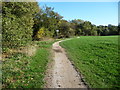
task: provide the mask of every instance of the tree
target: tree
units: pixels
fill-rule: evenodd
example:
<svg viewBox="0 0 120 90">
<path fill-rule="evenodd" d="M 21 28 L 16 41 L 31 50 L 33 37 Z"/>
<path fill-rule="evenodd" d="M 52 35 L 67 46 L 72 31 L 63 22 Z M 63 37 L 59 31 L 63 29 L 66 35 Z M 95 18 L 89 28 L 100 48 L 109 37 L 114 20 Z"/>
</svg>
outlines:
<svg viewBox="0 0 120 90">
<path fill-rule="evenodd" d="M 37 33 L 40 29 L 41 27 L 45 27 L 45 36 L 48 37 L 55 37 L 56 35 L 55 31 L 58 27 L 58 22 L 62 19 L 62 15 L 61 17 L 57 12 L 52 11 L 55 9 L 50 7 L 44 6 L 39 13 L 37 13 L 34 19 L 35 23 L 34 26 L 33 37 L 34 40 Z"/>
<path fill-rule="evenodd" d="M 84 22 L 83 20 L 79 19 L 75 19 L 70 21 L 71 25 L 71 27 L 74 31 L 75 35 L 79 35 L 78 36 L 83 34 L 82 31 L 82 27 L 81 27 Z"/>
<path fill-rule="evenodd" d="M 92 25 L 92 29 L 91 27 L 92 31 L 91 29 L 91 35 L 95 36 L 99 35 L 97 33 L 97 29 L 96 25 Z"/>
<path fill-rule="evenodd" d="M 118 35 L 118 26 L 116 26 L 109 24 L 110 25 L 106 26 L 101 25 L 97 26 L 97 31 L 98 35 L 104 36 L 109 35 Z"/>
<path fill-rule="evenodd" d="M 108 34 L 108 30 L 107 26 L 100 25 L 98 26 L 97 27 L 97 31 L 98 35 L 103 36 L 104 36 Z"/>
<path fill-rule="evenodd" d="M 118 29 L 118 35 L 120 35 L 120 24 L 119 22 Z"/>
<path fill-rule="evenodd" d="M 59 37 L 63 37 L 67 38 L 70 37 L 70 23 L 69 22 L 65 20 L 61 20 L 59 23 L 59 28 L 60 32 L 59 36 L 60 35 Z"/>
<path fill-rule="evenodd" d="M 109 32 L 108 35 L 118 35 L 118 27 L 110 24 L 109 23 L 108 28 Z"/>
<path fill-rule="evenodd" d="M 86 36 L 87 35 L 91 35 L 91 31 L 92 27 L 90 26 L 92 26 L 91 22 L 87 21 L 85 21 L 82 25 L 82 29 Z"/>
</svg>

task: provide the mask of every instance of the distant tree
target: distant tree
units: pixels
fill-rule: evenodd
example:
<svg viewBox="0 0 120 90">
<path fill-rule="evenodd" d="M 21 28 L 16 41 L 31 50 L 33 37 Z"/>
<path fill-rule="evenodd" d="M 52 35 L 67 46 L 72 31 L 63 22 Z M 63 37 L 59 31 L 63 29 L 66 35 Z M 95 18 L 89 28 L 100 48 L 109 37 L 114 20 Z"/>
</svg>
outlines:
<svg viewBox="0 0 120 90">
<path fill-rule="evenodd" d="M 84 21 L 80 19 L 73 19 L 75 20 L 71 20 L 70 22 L 75 24 L 78 25 L 82 23 L 84 23 Z"/>
<path fill-rule="evenodd" d="M 81 27 L 84 22 L 83 20 L 79 19 L 75 19 L 70 21 L 72 27 L 71 27 L 74 31 L 75 35 L 79 35 L 77 36 L 82 35 L 82 27 Z"/>
<path fill-rule="evenodd" d="M 91 31 L 91 35 L 95 36 L 99 35 L 97 33 L 97 29 L 96 25 L 92 25 Z"/>
<path fill-rule="evenodd" d="M 100 36 L 102 32 L 102 27 L 101 26 L 97 26 L 97 35 Z"/>
<path fill-rule="evenodd" d="M 108 35 L 118 35 L 118 27 L 110 24 L 109 23 L 108 28 L 109 32 Z"/>
<path fill-rule="evenodd" d="M 86 36 L 87 35 L 91 35 L 91 32 L 92 26 L 91 22 L 87 21 L 85 21 L 82 25 L 82 29 Z"/>
<path fill-rule="evenodd" d="M 120 24 L 119 22 L 118 29 L 118 35 L 120 35 Z"/>
<path fill-rule="evenodd" d="M 66 37 L 66 38 L 70 37 L 70 23 L 68 21 L 64 20 L 60 20 L 59 25 L 60 35 L 59 33 L 60 37 Z"/>
<path fill-rule="evenodd" d="M 110 25 L 106 26 L 101 25 L 97 26 L 97 31 L 98 35 L 104 36 L 109 35 L 118 35 L 118 26 L 116 26 L 109 24 Z"/>
</svg>

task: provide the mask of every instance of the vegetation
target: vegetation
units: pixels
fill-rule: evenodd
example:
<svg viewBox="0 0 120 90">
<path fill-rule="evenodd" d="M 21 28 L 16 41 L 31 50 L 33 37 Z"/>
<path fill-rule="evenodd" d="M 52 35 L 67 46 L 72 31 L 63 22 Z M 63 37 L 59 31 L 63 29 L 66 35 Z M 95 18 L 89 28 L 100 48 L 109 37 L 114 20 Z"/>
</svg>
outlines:
<svg viewBox="0 0 120 90">
<path fill-rule="evenodd" d="M 3 63 L 2 74 L 3 75 L 2 80 L 3 84 L 3 88 L 43 88 L 43 86 L 45 82 L 43 80 L 45 73 L 45 72 L 47 65 L 48 61 L 49 63 L 50 57 L 49 59 L 50 54 L 49 50 L 53 42 L 56 42 L 54 41 L 38 41 L 34 43 L 37 44 L 38 48 L 37 49 L 36 54 L 30 57 L 22 53 L 17 53 L 19 52 L 14 53 L 10 56 L 4 59 Z"/>
<path fill-rule="evenodd" d="M 33 30 L 32 28 L 34 24 L 33 18 L 35 15 L 35 13 L 39 11 L 39 8 L 36 2 L 27 2 L 29 3 L 25 2 L 2 2 L 2 44 L 3 48 L 15 48 L 17 47 L 27 45 L 25 44 L 31 41 L 32 41 L 32 34 Z"/>
<path fill-rule="evenodd" d="M 120 65 L 119 64 L 120 60 L 119 59 L 118 52 L 120 53 L 118 50 L 118 36 L 82 36 L 79 38 L 77 38 L 62 42 L 63 43 L 60 43 L 66 50 L 70 59 L 73 61 L 78 70 L 82 73 L 85 78 L 86 82 L 88 82 L 89 86 L 93 88 L 119 88 L 120 84 L 119 83 L 120 78 L 119 77 L 119 70 Z"/>
<path fill-rule="evenodd" d="M 68 38 L 72 36 L 99 36 L 114 35 L 118 35 L 118 27 L 110 24 L 107 26 L 105 26 L 101 25 L 97 26 L 93 24 L 89 21 L 85 21 L 80 19 L 77 19 L 69 21 L 62 19 L 63 17 L 56 12 L 54 12 L 54 8 L 49 7 L 45 6 L 40 10 L 39 14 L 38 12 L 34 18 L 35 23 L 34 26 L 33 36 L 33 40 L 40 40 L 44 38 L 44 37 L 61 38 Z M 43 30 L 44 32 L 44 35 L 41 37 L 36 37 L 36 36 L 40 30 L 42 28 L 41 32 Z M 56 30 L 60 30 L 59 31 L 57 34 Z M 44 30 L 43 29 L 44 28 Z"/>
<path fill-rule="evenodd" d="M 92 36 L 103 35 L 101 36 L 110 35 L 118 35 L 118 31 L 117 26 L 114 26 L 110 24 L 108 26 L 104 26 L 100 25 L 100 26 L 93 25 L 90 21 L 86 21 L 79 19 L 77 19 L 69 21 L 62 19 L 63 18 L 61 15 L 54 11 L 54 8 L 49 7 L 45 6 L 44 7 L 40 9 L 37 3 L 38 2 L 2 2 L 2 18 L 3 16 L 2 23 L 2 41 L 3 51 L 5 51 L 7 47 L 8 48 L 15 48 L 19 47 L 24 46 L 29 42 L 30 42 L 33 40 L 41 40 L 47 37 L 50 38 L 67 38 L 73 36 L 81 36 L 79 35 L 86 36 Z M 57 34 L 56 30 L 60 30 L 59 31 Z"/>
<path fill-rule="evenodd" d="M 41 12 L 38 12 L 34 18 L 34 23 L 35 21 L 34 27 L 33 36 L 33 40 L 38 40 L 42 38 L 43 37 L 55 37 L 56 35 L 56 31 L 58 24 L 58 23 L 62 18 L 62 16 L 61 16 L 56 12 L 53 11 L 53 8 L 45 6 L 46 7 L 42 7 L 44 8 L 39 11 Z M 44 35 L 41 37 L 35 37 L 36 35 L 36 33 L 37 35 L 41 27 L 43 30 L 44 28 Z"/>
<path fill-rule="evenodd" d="M 54 8 L 49 7 L 45 6 L 40 8 L 37 2 L 2 2 L 2 40 L 3 60 L 2 58 L 3 64 L 3 71 L 2 69 L 3 78 L 2 76 L 3 82 L 3 87 L 6 88 L 39 88 L 43 87 L 44 82 L 43 81 L 44 75 L 48 61 L 49 53 L 49 49 L 54 41 L 47 42 L 45 41 L 40 41 L 46 38 L 68 38 L 72 36 L 99 36 L 114 35 L 118 35 L 118 27 L 113 25 L 104 26 L 100 25 L 100 26 L 93 25 L 90 21 L 86 21 L 79 19 L 72 20 L 70 21 L 64 20 L 62 16 L 57 12 L 54 11 Z M 74 61 L 76 66 L 79 68 L 79 64 L 83 73 L 88 81 L 90 83 L 91 87 L 114 87 L 110 85 L 116 85 L 118 84 L 117 79 L 118 74 L 117 70 L 118 68 L 114 65 L 117 65 L 118 60 L 117 53 L 117 49 L 114 47 L 117 47 L 117 41 L 116 37 L 82 37 L 79 39 L 74 39 L 70 41 L 67 41 L 63 43 L 60 43 L 67 49 L 68 49 L 69 54 Z M 22 48 L 25 48 L 26 46 L 30 44 L 30 43 L 37 44 L 38 48 L 37 53 L 33 56 L 27 56 L 21 52 L 17 52 Z M 57 33 L 56 30 L 60 30 Z M 87 75 L 87 73 L 89 71 L 89 75 Z M 104 75 L 107 77 L 102 77 Z M 87 72 L 83 72 L 86 70 Z M 91 67 L 92 69 L 88 68 Z"/>
</svg>

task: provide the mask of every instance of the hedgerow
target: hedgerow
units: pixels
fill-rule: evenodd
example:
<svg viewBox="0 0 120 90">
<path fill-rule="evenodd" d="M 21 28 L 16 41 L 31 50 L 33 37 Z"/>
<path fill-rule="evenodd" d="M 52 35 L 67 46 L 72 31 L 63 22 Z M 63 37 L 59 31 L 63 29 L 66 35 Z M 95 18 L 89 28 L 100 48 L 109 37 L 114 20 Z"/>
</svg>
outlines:
<svg viewBox="0 0 120 90">
<path fill-rule="evenodd" d="M 39 8 L 36 2 L 2 2 L 2 43 L 3 49 L 6 48 L 14 48 L 26 45 L 26 44 L 32 40 L 33 29 L 34 21 L 33 19 L 35 15 L 39 10 Z"/>
</svg>

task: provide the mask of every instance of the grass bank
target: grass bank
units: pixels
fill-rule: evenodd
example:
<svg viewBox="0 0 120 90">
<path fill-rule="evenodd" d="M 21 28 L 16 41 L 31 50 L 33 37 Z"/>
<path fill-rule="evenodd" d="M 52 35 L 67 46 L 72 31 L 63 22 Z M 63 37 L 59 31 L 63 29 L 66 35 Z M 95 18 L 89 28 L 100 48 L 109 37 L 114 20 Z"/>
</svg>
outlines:
<svg viewBox="0 0 120 90">
<path fill-rule="evenodd" d="M 82 73 L 85 78 L 86 82 L 88 83 L 90 87 L 95 88 L 119 88 L 120 84 L 119 83 L 119 79 L 120 81 L 119 75 L 120 73 L 118 71 L 120 70 L 119 66 L 120 67 L 119 63 L 120 61 L 118 55 L 118 36 L 81 36 L 80 38 L 76 38 L 60 43 L 61 46 L 66 49 L 67 52 L 70 59 L 71 60 L 73 61 L 78 70 Z"/>
<path fill-rule="evenodd" d="M 50 59 L 49 60 L 50 53 L 50 49 L 54 41 L 40 41 L 38 42 L 38 41 L 33 43 L 37 44 L 37 50 L 35 55 L 31 56 L 26 56 L 25 54 L 21 53 L 16 53 L 18 52 L 11 54 L 13 55 L 9 55 L 9 57 L 3 59 L 3 62 L 2 67 L 3 65 L 2 72 L 3 77 L 2 75 L 3 88 L 42 88 L 44 84 L 44 83 L 43 79 L 45 75 L 45 71 L 47 66 L 47 62 L 48 63 Z"/>
</svg>

